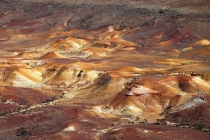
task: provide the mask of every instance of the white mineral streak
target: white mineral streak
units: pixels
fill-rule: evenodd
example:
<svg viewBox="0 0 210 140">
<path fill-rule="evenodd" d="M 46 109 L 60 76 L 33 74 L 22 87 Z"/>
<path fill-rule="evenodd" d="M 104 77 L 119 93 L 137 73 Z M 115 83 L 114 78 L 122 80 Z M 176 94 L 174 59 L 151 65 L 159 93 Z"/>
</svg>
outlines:
<svg viewBox="0 0 210 140">
<path fill-rule="evenodd" d="M 134 94 L 141 94 L 154 93 L 160 93 L 158 91 L 152 90 L 152 89 L 141 86 L 140 86 L 136 88 L 134 87 L 132 87 L 131 90 Z"/>
<path fill-rule="evenodd" d="M 73 125 L 72 126 L 68 126 L 68 127 L 63 130 L 65 131 L 75 131 L 76 129 Z"/>
</svg>

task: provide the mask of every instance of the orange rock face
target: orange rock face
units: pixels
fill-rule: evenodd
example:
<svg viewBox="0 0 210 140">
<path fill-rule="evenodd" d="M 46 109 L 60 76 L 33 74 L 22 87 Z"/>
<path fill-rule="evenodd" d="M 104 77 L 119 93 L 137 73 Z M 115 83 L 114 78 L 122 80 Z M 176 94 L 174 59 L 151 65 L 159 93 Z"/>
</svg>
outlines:
<svg viewBox="0 0 210 140">
<path fill-rule="evenodd" d="M 31 140 L 42 139 L 59 139 L 63 140 L 70 139 L 149 139 L 209 139 L 210 125 L 210 43 L 209 2 L 204 0 L 180 1 L 175 2 L 171 0 L 165 1 L 159 0 L 155 1 L 122 1 L 118 0 L 108 1 L 84 0 L 74 1 L 56 1 L 43 0 L 33 1 L 21 0 L 17 1 L 3 0 L 0 3 L 0 127 L 0 139 L 27 139 Z"/>
</svg>

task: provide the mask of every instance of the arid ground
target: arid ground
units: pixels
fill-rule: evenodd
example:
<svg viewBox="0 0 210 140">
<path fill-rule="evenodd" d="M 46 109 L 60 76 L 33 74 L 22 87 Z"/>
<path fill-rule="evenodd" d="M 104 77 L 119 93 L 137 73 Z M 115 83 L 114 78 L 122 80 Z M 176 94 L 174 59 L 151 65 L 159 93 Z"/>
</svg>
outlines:
<svg viewBox="0 0 210 140">
<path fill-rule="evenodd" d="M 194 140 L 210 140 L 210 0 L 204 0 L 95 0 L 0 0 L 0 140 L 93 140 Z"/>
</svg>

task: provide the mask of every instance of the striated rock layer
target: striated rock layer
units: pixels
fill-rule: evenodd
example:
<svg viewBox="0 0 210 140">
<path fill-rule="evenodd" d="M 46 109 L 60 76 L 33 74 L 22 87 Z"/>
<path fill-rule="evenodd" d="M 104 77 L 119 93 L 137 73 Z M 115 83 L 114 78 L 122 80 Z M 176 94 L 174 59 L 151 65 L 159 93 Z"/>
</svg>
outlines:
<svg viewBox="0 0 210 140">
<path fill-rule="evenodd" d="M 0 0 L 0 7 L 0 139 L 12 140 L 17 139 L 27 139 L 31 140 L 42 139 L 59 139 L 63 140 L 70 139 L 149 139 L 210 139 L 210 125 L 210 8 L 210 2 L 203 0 L 182 1 L 166 0 L 149 1 L 140 0 L 124 1 L 118 0 L 108 1 L 94 0 L 80 1 L 56 0 L 52 1 L 48 0 Z"/>
</svg>

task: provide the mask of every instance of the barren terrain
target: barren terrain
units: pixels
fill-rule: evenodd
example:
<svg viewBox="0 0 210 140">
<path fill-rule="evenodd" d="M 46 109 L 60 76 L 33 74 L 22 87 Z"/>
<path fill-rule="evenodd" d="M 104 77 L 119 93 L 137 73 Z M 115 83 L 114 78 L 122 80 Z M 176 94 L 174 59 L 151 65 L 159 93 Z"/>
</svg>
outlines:
<svg viewBox="0 0 210 140">
<path fill-rule="evenodd" d="M 107 1 L 97 0 L 80 0 L 76 1 L 60 0 L 0 0 L 0 134 L 0 140 L 46 140 L 93 139 L 97 140 L 116 139 L 131 140 L 140 139 L 152 140 L 177 139 L 204 140 L 210 138 L 210 7 L 210 2 L 206 0 L 193 0 L 189 1 L 175 0 L 120 0 Z"/>
</svg>

